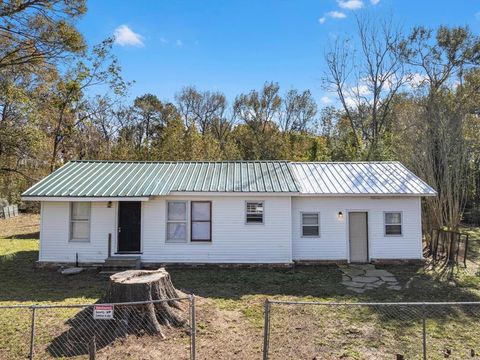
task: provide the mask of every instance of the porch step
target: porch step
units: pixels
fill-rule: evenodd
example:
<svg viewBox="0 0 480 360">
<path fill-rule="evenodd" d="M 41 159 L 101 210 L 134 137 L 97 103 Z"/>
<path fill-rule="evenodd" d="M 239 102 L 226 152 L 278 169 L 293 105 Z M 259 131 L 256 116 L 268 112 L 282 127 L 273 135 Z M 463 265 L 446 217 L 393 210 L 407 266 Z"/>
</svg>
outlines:
<svg viewBox="0 0 480 360">
<path fill-rule="evenodd" d="M 105 261 L 103 265 L 103 269 L 114 270 L 123 270 L 136 269 L 140 269 L 141 261 L 140 256 L 109 256 Z"/>
</svg>

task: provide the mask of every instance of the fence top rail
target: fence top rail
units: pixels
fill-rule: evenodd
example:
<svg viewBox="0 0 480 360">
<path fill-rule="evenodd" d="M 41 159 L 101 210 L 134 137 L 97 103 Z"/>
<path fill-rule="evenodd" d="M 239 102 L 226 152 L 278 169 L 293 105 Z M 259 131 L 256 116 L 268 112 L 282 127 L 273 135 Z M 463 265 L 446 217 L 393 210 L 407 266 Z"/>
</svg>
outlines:
<svg viewBox="0 0 480 360">
<path fill-rule="evenodd" d="M 107 306 L 111 305 L 116 306 L 125 306 L 142 305 L 160 303 L 164 302 L 173 301 L 191 300 L 192 296 L 183 297 L 171 298 L 156 300 L 146 301 L 130 302 L 108 303 L 102 303 L 80 304 L 70 304 L 60 305 L 62 304 L 42 305 L 0 305 L 0 309 L 14 309 L 27 308 L 31 309 L 34 308 L 38 309 L 47 308 L 83 308 L 97 306 Z"/>
<path fill-rule="evenodd" d="M 465 305 L 479 305 L 480 307 L 480 302 L 326 302 L 304 301 L 290 301 L 274 300 L 266 299 L 267 302 L 271 304 L 298 305 L 310 305 L 333 306 L 394 306 L 442 306 Z"/>
</svg>

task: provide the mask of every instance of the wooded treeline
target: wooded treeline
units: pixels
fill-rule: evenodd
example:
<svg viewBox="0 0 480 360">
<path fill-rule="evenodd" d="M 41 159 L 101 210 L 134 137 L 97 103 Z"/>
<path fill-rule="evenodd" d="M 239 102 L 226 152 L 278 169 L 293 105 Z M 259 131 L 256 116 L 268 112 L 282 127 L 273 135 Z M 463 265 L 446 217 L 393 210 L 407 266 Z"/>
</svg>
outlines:
<svg viewBox="0 0 480 360">
<path fill-rule="evenodd" d="M 263 87 L 228 99 L 221 92 L 196 89 L 192 86 L 180 89 L 171 103 L 148 93 L 131 100 L 128 94 L 130 83 L 123 79 L 119 62 L 112 54 L 113 39 L 108 39 L 94 47 L 87 46 L 74 24 L 86 11 L 85 0 L 6 0 L 0 4 L 0 196 L 16 203 L 19 199 L 19 194 L 35 181 L 72 159 L 165 160 L 234 160 L 287 159 L 301 161 L 399 160 L 436 189 L 440 196 L 424 201 L 426 230 L 443 226 L 456 228 L 462 219 L 478 223 L 480 214 L 480 118 L 480 38 L 465 27 L 428 29 L 421 26 L 408 30 L 398 28 L 394 22 L 363 17 L 357 19 L 357 34 L 351 38 L 339 38 L 324 52 L 326 68 L 321 83 L 331 96 L 331 105 L 317 103 L 309 90 L 281 89 L 275 81 L 265 83 Z"/>
</svg>

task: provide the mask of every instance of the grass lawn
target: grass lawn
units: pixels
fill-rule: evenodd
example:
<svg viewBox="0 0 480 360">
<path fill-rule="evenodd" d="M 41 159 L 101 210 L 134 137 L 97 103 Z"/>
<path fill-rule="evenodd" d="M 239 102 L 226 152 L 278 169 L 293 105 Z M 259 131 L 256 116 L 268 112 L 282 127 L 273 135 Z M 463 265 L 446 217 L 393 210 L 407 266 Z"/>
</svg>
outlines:
<svg viewBox="0 0 480 360">
<path fill-rule="evenodd" d="M 198 295 L 197 320 L 198 331 L 197 345 L 198 359 L 238 358 L 243 359 L 257 359 L 261 357 L 263 316 L 263 306 L 265 298 L 275 299 L 356 302 L 455 301 L 480 301 L 480 278 L 477 273 L 479 257 L 480 233 L 479 229 L 467 229 L 471 234 L 471 252 L 467 269 L 457 268 L 436 268 L 408 265 L 381 267 L 393 273 L 405 288 L 401 291 L 388 290 L 382 287 L 360 295 L 351 293 L 340 284 L 341 274 L 336 266 L 298 267 L 294 270 L 252 269 L 169 269 L 174 285 L 184 291 Z M 393 358 L 394 354 L 403 354 L 410 358 L 421 358 L 421 315 L 419 309 L 405 308 L 355 308 L 342 306 L 334 308 L 307 306 L 299 307 L 272 305 L 271 353 L 273 359 L 307 358 L 328 359 L 344 358 L 349 359 Z M 9 220 L 0 220 L 0 304 L 79 304 L 96 302 L 104 292 L 107 282 L 94 271 L 88 271 L 75 276 L 66 277 L 55 271 L 34 269 L 34 264 L 38 256 L 38 216 L 23 216 Z M 452 351 L 452 358 L 464 358 L 472 349 L 479 353 L 477 331 L 479 324 L 480 309 L 445 308 L 432 308 L 427 322 L 429 358 L 444 358 L 444 352 Z M 119 359 L 188 358 L 188 335 L 173 331 L 164 342 L 154 339 L 125 339 L 122 345 L 101 349 L 99 358 Z M 28 352 L 28 329 L 31 314 L 25 310 L 0 310 L 0 358 L 23 358 Z M 38 350 L 65 329 L 65 320 L 74 315 L 77 310 L 40 311 L 37 318 Z"/>
</svg>

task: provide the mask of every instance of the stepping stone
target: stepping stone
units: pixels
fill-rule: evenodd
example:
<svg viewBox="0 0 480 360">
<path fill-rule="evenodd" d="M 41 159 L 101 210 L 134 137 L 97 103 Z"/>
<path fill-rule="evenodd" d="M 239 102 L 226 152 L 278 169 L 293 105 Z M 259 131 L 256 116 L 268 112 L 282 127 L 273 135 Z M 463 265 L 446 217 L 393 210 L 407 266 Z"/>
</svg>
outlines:
<svg viewBox="0 0 480 360">
<path fill-rule="evenodd" d="M 346 275 L 342 275 L 342 281 L 350 281 L 352 280 L 350 276 Z"/>
<path fill-rule="evenodd" d="M 350 264 L 349 267 L 362 270 L 366 270 L 375 269 L 375 266 L 372 264 Z"/>
<path fill-rule="evenodd" d="M 351 278 L 354 282 L 367 283 L 373 283 L 380 280 L 378 277 L 360 276 L 355 276 Z"/>
<path fill-rule="evenodd" d="M 360 269 L 350 268 L 346 268 L 348 269 L 343 269 L 342 272 L 347 275 L 352 276 L 364 275 L 365 273 L 365 271 Z"/>
<path fill-rule="evenodd" d="M 365 291 L 366 290 L 362 288 L 348 287 L 347 288 L 348 290 L 358 293 L 364 293 Z"/>
<path fill-rule="evenodd" d="M 392 286 L 388 286 L 388 290 L 389 289 L 393 290 L 398 291 L 402 290 L 402 287 L 401 286 L 391 285 Z"/>
<path fill-rule="evenodd" d="M 381 280 L 379 280 L 376 282 L 371 284 L 376 286 L 380 286 L 384 284 L 385 284 L 385 282 Z"/>
<path fill-rule="evenodd" d="M 397 282 L 396 278 L 392 276 L 381 276 L 381 279 L 386 282 Z"/>
<path fill-rule="evenodd" d="M 371 270 L 367 270 L 365 275 L 367 276 L 388 277 L 393 277 L 394 275 L 389 272 L 385 270 L 377 269 L 373 269 Z"/>
<path fill-rule="evenodd" d="M 353 287 L 360 288 L 364 286 L 365 284 L 366 283 L 361 283 L 350 281 L 343 281 L 342 284 L 348 287 Z"/>
<path fill-rule="evenodd" d="M 66 275 L 73 275 L 78 274 L 84 270 L 84 268 L 78 267 L 74 267 L 70 268 L 62 269 L 61 274 Z"/>
</svg>

